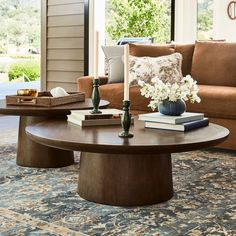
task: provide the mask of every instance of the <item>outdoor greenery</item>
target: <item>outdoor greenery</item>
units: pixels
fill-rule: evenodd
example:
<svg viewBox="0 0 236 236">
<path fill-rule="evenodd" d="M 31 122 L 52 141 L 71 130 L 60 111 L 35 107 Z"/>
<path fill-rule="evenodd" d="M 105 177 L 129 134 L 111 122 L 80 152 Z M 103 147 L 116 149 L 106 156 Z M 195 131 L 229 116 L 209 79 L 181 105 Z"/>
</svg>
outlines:
<svg viewBox="0 0 236 236">
<path fill-rule="evenodd" d="M 112 40 L 117 41 L 121 38 L 126 37 L 154 37 L 155 42 L 165 42 L 170 41 L 170 1 L 166 0 L 142 0 L 144 1 L 136 0 L 106 0 L 107 13 L 106 18 L 107 19 L 106 26 L 106 30 L 109 36 Z"/>
<path fill-rule="evenodd" d="M 15 81 L 22 81 L 23 78 L 26 81 L 37 80 L 40 76 L 40 67 L 39 63 L 40 55 L 39 56 L 40 48 L 40 0 L 0 0 L 0 20 L 1 24 L 0 29 L 0 82 Z"/>
<path fill-rule="evenodd" d="M 7 63 L 0 63 L 0 73 L 7 73 L 9 70 L 9 64 Z"/>
<path fill-rule="evenodd" d="M 1 24 L 0 31 L 0 53 L 6 53 L 10 46 L 15 47 L 26 47 L 25 51 L 30 50 L 35 50 L 39 51 L 40 45 L 40 0 L 0 0 L 0 20 Z"/>
<path fill-rule="evenodd" d="M 198 0 L 198 39 L 208 39 L 212 38 L 213 20 L 213 0 Z"/>
<path fill-rule="evenodd" d="M 23 77 L 25 82 L 38 80 L 40 77 L 40 71 L 39 62 L 35 60 L 31 60 L 31 61 L 18 62 L 14 63 L 10 66 L 8 74 L 9 80 L 10 81 L 20 77 Z"/>
<path fill-rule="evenodd" d="M 108 44 L 116 42 L 121 38 L 126 37 L 154 37 L 156 42 L 166 42 L 170 41 L 170 12 L 171 0 L 142 0 L 144 1 L 136 0 L 106 0 L 106 21 L 107 43 Z M 213 19 L 213 0 L 198 0 L 198 23 L 197 27 L 198 31 L 197 39 L 212 39 Z"/>
</svg>

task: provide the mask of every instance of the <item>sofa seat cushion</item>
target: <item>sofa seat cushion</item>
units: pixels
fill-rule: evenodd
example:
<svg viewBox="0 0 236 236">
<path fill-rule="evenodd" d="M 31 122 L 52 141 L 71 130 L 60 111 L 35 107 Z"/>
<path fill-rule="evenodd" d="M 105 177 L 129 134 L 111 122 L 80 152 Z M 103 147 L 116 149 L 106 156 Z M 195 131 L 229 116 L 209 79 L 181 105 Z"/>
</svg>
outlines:
<svg viewBox="0 0 236 236">
<path fill-rule="evenodd" d="M 110 102 L 110 106 L 109 107 L 113 108 L 122 109 L 122 104 L 124 96 L 124 87 L 123 83 L 118 83 L 114 84 L 109 84 L 100 86 L 99 88 L 101 99 L 104 99 L 109 101 Z M 130 92 L 131 110 L 150 111 L 152 110 L 148 107 L 147 107 L 150 101 L 150 100 L 140 95 L 140 87 L 138 86 L 133 86 L 135 87 L 130 87 Z"/>
<path fill-rule="evenodd" d="M 207 118 L 208 117 L 222 118 L 231 119 L 236 119 L 236 87 L 221 86 L 199 85 L 199 97 L 201 98 L 201 102 L 192 104 L 188 102 L 187 105 L 187 111 L 198 112 L 203 112 Z"/>
<path fill-rule="evenodd" d="M 227 86 L 236 86 L 236 69 L 235 65 L 236 59 L 236 43 L 218 42 L 211 42 L 207 41 L 203 42 L 196 42 L 196 43 L 193 55 L 192 64 L 191 74 L 194 79 L 198 81 L 198 84 L 208 85 Z"/>
</svg>

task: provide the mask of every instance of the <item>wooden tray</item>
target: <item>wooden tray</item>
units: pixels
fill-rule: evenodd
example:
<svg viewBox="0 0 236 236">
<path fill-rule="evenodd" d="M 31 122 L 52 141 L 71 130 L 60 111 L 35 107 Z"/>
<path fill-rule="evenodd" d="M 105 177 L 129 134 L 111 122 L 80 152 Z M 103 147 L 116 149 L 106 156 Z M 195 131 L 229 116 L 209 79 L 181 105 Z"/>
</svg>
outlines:
<svg viewBox="0 0 236 236">
<path fill-rule="evenodd" d="M 37 97 L 29 96 L 9 95 L 6 96 L 6 104 L 9 105 L 18 105 L 27 106 L 25 105 L 34 106 L 41 106 L 45 107 L 56 106 L 75 102 L 84 101 L 85 101 L 85 93 L 81 92 L 77 92 L 71 93 L 70 92 L 68 96 L 58 97 L 52 97 L 51 93 L 46 91 L 44 92 L 39 92 Z"/>
</svg>

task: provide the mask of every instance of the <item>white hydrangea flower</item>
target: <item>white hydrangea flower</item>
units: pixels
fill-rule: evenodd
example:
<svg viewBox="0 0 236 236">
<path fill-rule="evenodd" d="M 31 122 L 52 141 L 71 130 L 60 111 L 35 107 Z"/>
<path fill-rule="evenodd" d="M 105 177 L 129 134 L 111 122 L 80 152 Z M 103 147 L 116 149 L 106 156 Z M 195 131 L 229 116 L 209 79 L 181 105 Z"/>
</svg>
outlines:
<svg viewBox="0 0 236 236">
<path fill-rule="evenodd" d="M 152 78 L 151 83 L 152 81 L 152 84 L 148 84 L 143 81 L 139 80 L 138 83 L 141 87 L 141 95 L 151 99 L 149 106 L 150 107 L 154 110 L 155 110 L 160 102 L 165 100 L 174 101 L 172 102 L 179 100 L 177 99 L 181 99 L 185 101 L 189 100 L 191 103 L 198 102 L 198 104 L 201 100 L 199 96 L 197 95 L 199 91 L 199 89 L 197 85 L 197 81 L 195 81 L 190 75 L 186 75 L 188 76 L 182 78 L 178 83 L 176 82 L 172 84 L 168 83 L 165 84 L 164 82 L 157 77 Z"/>
</svg>

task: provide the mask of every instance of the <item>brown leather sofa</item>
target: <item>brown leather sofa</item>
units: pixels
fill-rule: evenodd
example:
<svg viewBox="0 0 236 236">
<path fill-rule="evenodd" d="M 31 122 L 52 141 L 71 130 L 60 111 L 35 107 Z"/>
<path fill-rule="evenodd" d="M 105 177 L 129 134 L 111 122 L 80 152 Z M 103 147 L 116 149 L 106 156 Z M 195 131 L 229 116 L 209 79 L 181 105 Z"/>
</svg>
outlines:
<svg viewBox="0 0 236 236">
<path fill-rule="evenodd" d="M 193 104 L 187 103 L 187 111 L 198 112 L 202 112 L 209 118 L 211 122 L 225 126 L 230 130 L 230 137 L 219 147 L 236 150 L 236 43 L 219 42 L 211 41 L 198 41 L 194 44 L 181 44 L 159 45 L 152 45 L 130 44 L 130 54 L 136 56 L 153 56 L 153 57 L 170 54 L 176 52 L 182 53 L 183 58 L 182 69 L 183 75 L 191 74 L 194 79 L 198 81 L 199 89 L 200 87 L 199 95 L 201 98 L 201 103 L 197 104 Z M 110 101 L 110 107 L 121 109 L 122 107 L 123 93 L 123 83 L 109 84 L 107 77 L 100 77 L 100 92 L 101 98 Z M 140 89 L 138 86 L 130 88 L 131 109 L 133 114 L 142 113 L 152 111 L 146 106 L 149 104 L 149 100 L 140 95 Z M 86 97 L 91 97 L 92 89 L 92 78 L 87 76 L 88 77 L 82 77 L 77 80 L 78 90 L 86 92 Z"/>
</svg>

